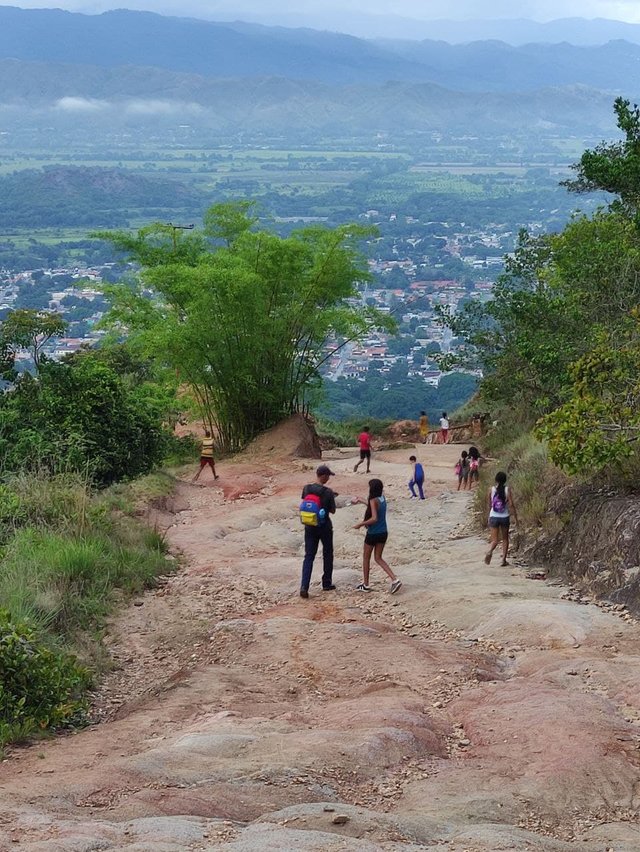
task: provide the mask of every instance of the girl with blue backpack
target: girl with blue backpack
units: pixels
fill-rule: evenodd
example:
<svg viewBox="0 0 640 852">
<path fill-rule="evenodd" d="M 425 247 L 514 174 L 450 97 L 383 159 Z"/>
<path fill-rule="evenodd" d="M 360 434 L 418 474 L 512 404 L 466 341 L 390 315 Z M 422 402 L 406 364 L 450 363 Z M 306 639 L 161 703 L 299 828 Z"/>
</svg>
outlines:
<svg viewBox="0 0 640 852">
<path fill-rule="evenodd" d="M 517 513 L 511 489 L 506 485 L 507 475 L 503 472 L 497 472 L 494 483 L 489 492 L 489 513 L 488 522 L 491 536 L 490 547 L 484 558 L 486 565 L 490 564 L 493 553 L 500 543 L 500 536 L 502 539 L 502 566 L 508 566 L 507 558 L 509 547 L 509 536 L 511 517 L 512 512 L 515 521 L 517 524 Z"/>
</svg>

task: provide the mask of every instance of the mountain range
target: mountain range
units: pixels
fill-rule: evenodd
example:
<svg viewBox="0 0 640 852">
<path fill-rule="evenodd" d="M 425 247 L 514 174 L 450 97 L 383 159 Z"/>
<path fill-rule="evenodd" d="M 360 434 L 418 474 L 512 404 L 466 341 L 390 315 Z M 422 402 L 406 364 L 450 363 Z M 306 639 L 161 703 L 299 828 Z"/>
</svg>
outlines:
<svg viewBox="0 0 640 852">
<path fill-rule="evenodd" d="M 632 98 L 638 94 L 640 46 L 623 41 L 582 48 L 566 44 L 529 44 L 517 47 L 493 40 L 453 46 L 442 41 L 366 40 L 343 34 L 242 23 L 218 23 L 123 10 L 88 16 L 59 10 L 27 10 L 0 6 L 0 131 L 25 123 L 34 128 L 45 123 L 60 129 L 72 126 L 106 129 L 125 125 L 186 124 L 225 133 L 256 132 L 389 132 L 405 131 L 506 132 L 608 134 L 613 128 L 611 103 L 618 94 Z"/>
<path fill-rule="evenodd" d="M 365 40 L 344 34 L 241 23 L 219 23 L 122 10 L 96 15 L 86 15 L 55 10 L 25 10 L 0 6 L 0 59 L 110 67 L 141 66 L 217 78 L 279 77 L 343 85 L 359 83 L 374 84 L 387 82 L 430 83 L 461 91 L 496 92 L 531 91 L 550 86 L 583 85 L 632 96 L 637 88 L 640 62 L 640 45 L 619 41 L 584 48 L 567 44 L 531 44 L 515 47 L 499 41 L 483 41 L 454 46 L 441 41 Z M 13 94 L 4 90 L 0 94 L 5 101 Z"/>
<path fill-rule="evenodd" d="M 296 133 L 373 132 L 422 132 L 433 130 L 467 133 L 508 133 L 526 128 L 528 133 L 551 132 L 594 134 L 610 133 L 613 128 L 612 95 L 578 85 L 526 93 L 485 93 L 457 92 L 428 83 L 389 82 L 384 84 L 361 84 L 340 85 L 277 78 L 215 79 L 154 68 L 129 66 L 115 69 L 85 66 L 0 60 L 0 91 L 11 94 L 11 103 L 0 104 L 0 113 L 5 125 L 18 117 L 19 111 L 32 115 L 33 123 L 62 127 L 66 125 L 109 129 L 123 124 L 154 125 L 183 123 L 225 133 L 254 132 Z"/>
<path fill-rule="evenodd" d="M 272 26 L 277 25 L 292 28 L 302 27 L 323 30 L 327 29 L 371 39 L 384 38 L 445 40 L 453 45 L 481 40 L 499 40 L 515 46 L 533 42 L 544 43 L 567 42 L 576 45 L 600 45 L 612 40 L 625 40 L 640 44 L 640 24 L 600 18 L 590 19 L 575 17 L 542 22 L 521 18 L 453 20 L 446 19 L 426 20 L 406 17 L 395 14 L 380 14 L 351 11 L 347 9 L 325 10 L 322 15 L 293 9 L 275 12 L 264 8 L 250 7 L 236 1 L 225 14 L 217 3 L 214 10 L 209 3 L 198 17 L 221 21 L 235 21 L 239 19 Z M 175 9 L 167 14 L 178 14 Z"/>
<path fill-rule="evenodd" d="M 189 0 L 190 16 L 210 21 L 225 22 L 241 21 L 291 28 L 306 28 L 346 33 L 363 38 L 396 38 L 412 40 L 443 40 L 453 44 L 482 40 L 500 40 L 515 46 L 532 42 L 549 43 L 567 42 L 577 45 L 595 45 L 622 39 L 640 44 L 640 25 L 611 19 L 575 17 L 552 20 L 543 23 L 522 17 L 479 18 L 467 20 L 451 19 L 433 19 L 432 5 L 425 3 L 421 14 L 411 17 L 392 10 L 392 3 L 384 13 L 353 8 L 353 3 L 345 2 L 331 6 L 330 0 L 314 3 L 310 0 L 287 7 L 275 0 Z M 153 0 L 154 11 L 164 15 L 185 16 L 184 4 L 179 0 Z M 102 11 L 107 4 L 93 0 L 91 12 Z M 452 15 L 458 10 L 452 5 L 450 11 Z"/>
</svg>

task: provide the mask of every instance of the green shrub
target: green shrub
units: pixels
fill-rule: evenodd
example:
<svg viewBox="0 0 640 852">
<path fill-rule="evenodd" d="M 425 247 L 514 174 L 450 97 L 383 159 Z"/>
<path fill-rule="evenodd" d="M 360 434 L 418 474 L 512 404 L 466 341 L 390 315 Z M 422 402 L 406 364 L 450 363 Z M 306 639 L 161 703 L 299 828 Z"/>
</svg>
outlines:
<svg viewBox="0 0 640 852">
<path fill-rule="evenodd" d="M 200 443 L 196 436 L 191 434 L 183 436 L 178 436 L 167 433 L 165 441 L 164 459 L 163 462 L 166 466 L 173 467 L 188 463 L 194 462 L 199 458 Z"/>
<path fill-rule="evenodd" d="M 146 394 L 144 386 L 130 386 L 120 376 L 89 352 L 68 363 L 46 362 L 42 363 L 37 379 L 24 373 L 10 390 L 0 397 L 0 452 L 5 470 L 14 472 L 46 470 L 55 474 L 71 471 L 83 472 L 101 486 L 146 473 L 162 460 L 170 444 L 169 431 L 162 427 L 162 406 Z"/>
<path fill-rule="evenodd" d="M 176 481 L 166 474 L 153 474 L 134 483 L 100 491 L 92 490 L 84 478 L 76 474 L 51 476 L 41 472 L 33 475 L 22 473 L 8 477 L 0 486 L 0 529 L 2 552 L 0 563 L 0 748 L 8 742 L 28 738 L 36 732 L 75 723 L 84 706 L 83 692 L 88 682 L 88 672 L 78 666 L 66 652 L 69 648 L 96 669 L 105 662 L 99 636 L 106 618 L 117 603 L 153 585 L 156 577 L 168 571 L 164 536 L 140 523 L 136 515 L 141 503 L 170 493 Z"/>
<path fill-rule="evenodd" d="M 548 515 L 549 500 L 568 483 L 568 479 L 548 458 L 546 446 L 535 439 L 531 433 L 524 433 L 507 445 L 502 446 L 499 458 L 482 469 L 480 485 L 476 493 L 476 506 L 486 521 L 488 497 L 487 493 L 497 471 L 504 470 L 508 477 L 508 485 L 512 488 L 520 524 L 527 528 L 543 526 L 555 520 Z"/>
<path fill-rule="evenodd" d="M 0 609 L 0 751 L 8 742 L 24 740 L 39 732 L 80 724 L 83 720 L 87 705 L 84 693 L 88 683 L 88 673 L 69 656 L 48 649 L 28 626 L 13 619 L 7 611 Z"/>
<path fill-rule="evenodd" d="M 129 596 L 140 592 L 151 584 L 156 576 L 168 568 L 156 536 L 146 530 L 140 533 L 142 539 L 137 546 L 123 542 L 126 532 L 115 539 L 95 531 L 78 537 L 27 527 L 17 532 L 8 546 L 0 568 L 0 605 L 7 608 L 14 616 L 27 621 L 50 635 L 53 643 L 58 636 L 71 640 L 77 631 L 98 629 L 114 603 L 116 590 Z"/>
</svg>

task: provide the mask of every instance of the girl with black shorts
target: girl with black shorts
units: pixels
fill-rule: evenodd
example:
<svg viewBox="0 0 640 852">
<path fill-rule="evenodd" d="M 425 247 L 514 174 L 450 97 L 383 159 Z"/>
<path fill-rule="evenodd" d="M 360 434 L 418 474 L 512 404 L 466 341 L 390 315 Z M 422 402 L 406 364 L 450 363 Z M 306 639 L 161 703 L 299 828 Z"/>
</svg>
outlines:
<svg viewBox="0 0 640 852">
<path fill-rule="evenodd" d="M 390 593 L 394 594 L 398 591 L 402 584 L 382 556 L 388 536 L 386 517 L 387 506 L 386 499 L 383 495 L 383 482 L 378 479 L 370 479 L 369 484 L 369 492 L 366 511 L 363 521 L 354 526 L 354 529 L 366 528 L 366 533 L 363 552 L 363 582 L 357 586 L 357 591 L 370 592 L 369 580 L 371 556 L 373 552 L 375 562 L 381 567 L 391 580 Z"/>
<path fill-rule="evenodd" d="M 507 479 L 506 473 L 501 471 L 496 474 L 495 483 L 491 488 L 488 495 L 488 504 L 489 512 L 488 521 L 491 537 L 490 546 L 484 560 L 486 564 L 490 564 L 494 551 L 499 545 L 502 538 L 502 564 L 503 568 L 509 564 L 507 560 L 509 548 L 509 534 L 512 514 L 517 524 L 517 515 L 514 498 L 511 489 L 506 485 Z"/>
</svg>

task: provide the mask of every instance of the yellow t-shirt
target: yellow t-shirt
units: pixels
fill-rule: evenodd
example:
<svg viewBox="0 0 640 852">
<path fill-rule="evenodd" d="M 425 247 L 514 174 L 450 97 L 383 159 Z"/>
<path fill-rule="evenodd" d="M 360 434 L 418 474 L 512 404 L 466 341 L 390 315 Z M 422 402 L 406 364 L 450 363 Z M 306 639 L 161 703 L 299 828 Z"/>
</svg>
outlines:
<svg viewBox="0 0 640 852">
<path fill-rule="evenodd" d="M 208 458 L 213 458 L 214 454 L 214 439 L 205 437 L 202 441 L 201 457 Z"/>
<path fill-rule="evenodd" d="M 421 416 L 419 421 L 420 433 L 425 434 L 428 432 L 429 424 L 427 416 Z"/>
</svg>

